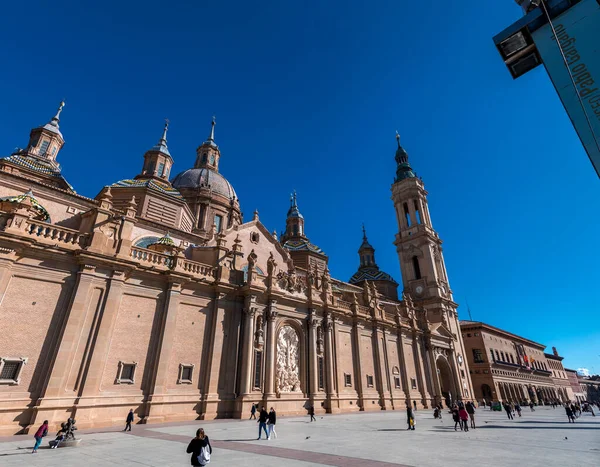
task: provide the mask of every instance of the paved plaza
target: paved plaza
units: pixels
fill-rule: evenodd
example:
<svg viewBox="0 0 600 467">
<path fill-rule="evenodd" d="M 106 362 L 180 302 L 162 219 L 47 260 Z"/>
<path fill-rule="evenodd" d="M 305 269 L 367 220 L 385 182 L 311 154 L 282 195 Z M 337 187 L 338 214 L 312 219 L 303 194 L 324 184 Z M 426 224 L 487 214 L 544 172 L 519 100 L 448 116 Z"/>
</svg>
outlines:
<svg viewBox="0 0 600 467">
<path fill-rule="evenodd" d="M 198 427 L 203 426 L 212 441 L 213 451 L 211 466 L 277 466 L 296 467 L 313 465 L 354 466 L 410 466 L 427 467 L 450 466 L 600 466 L 600 416 L 582 415 L 575 424 L 569 425 L 563 409 L 539 408 L 532 412 L 527 408 L 520 419 L 508 420 L 504 412 L 477 411 L 478 428 L 467 433 L 455 432 L 450 414 L 445 413 L 443 421 L 434 420 L 431 411 L 418 411 L 416 431 L 407 431 L 403 412 L 383 412 L 320 416 L 311 424 L 306 417 L 278 417 L 277 429 L 278 439 L 256 441 L 258 426 L 254 420 L 217 420 L 158 425 L 135 425 L 131 433 L 120 432 L 118 427 L 77 432 L 82 439 L 81 448 L 47 449 L 48 436 L 37 454 L 30 455 L 33 439 L 30 435 L 0 438 L 0 466 L 111 466 L 124 465 L 147 466 L 190 466 L 189 456 L 184 450 Z"/>
</svg>

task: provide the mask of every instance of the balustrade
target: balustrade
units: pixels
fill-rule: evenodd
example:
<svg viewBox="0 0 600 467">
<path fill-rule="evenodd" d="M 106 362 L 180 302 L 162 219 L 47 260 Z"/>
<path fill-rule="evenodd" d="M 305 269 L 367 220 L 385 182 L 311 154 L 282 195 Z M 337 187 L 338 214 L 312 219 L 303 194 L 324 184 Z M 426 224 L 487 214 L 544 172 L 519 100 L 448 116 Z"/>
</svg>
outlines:
<svg viewBox="0 0 600 467">
<path fill-rule="evenodd" d="M 78 246 L 82 248 L 86 246 L 88 235 L 77 231 L 39 221 L 30 220 L 26 222 L 26 227 L 25 231 L 27 235 L 38 237 L 56 242 L 58 244 Z"/>
</svg>

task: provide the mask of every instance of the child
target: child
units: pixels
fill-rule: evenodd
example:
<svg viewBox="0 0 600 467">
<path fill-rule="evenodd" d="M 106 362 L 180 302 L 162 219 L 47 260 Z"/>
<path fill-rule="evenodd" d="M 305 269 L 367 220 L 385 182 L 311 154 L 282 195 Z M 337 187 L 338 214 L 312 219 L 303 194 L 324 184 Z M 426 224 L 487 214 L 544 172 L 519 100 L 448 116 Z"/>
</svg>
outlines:
<svg viewBox="0 0 600 467">
<path fill-rule="evenodd" d="M 459 415 L 462 426 L 462 428 L 465 432 L 469 431 L 468 424 L 469 415 L 464 406 L 462 406 L 459 410 Z"/>
</svg>

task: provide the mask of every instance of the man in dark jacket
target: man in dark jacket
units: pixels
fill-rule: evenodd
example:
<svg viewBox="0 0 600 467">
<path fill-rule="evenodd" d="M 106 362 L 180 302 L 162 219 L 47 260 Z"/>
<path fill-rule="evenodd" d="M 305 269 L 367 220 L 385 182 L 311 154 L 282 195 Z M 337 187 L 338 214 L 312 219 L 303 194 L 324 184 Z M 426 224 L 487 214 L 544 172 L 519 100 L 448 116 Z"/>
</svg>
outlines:
<svg viewBox="0 0 600 467">
<path fill-rule="evenodd" d="M 315 421 L 316 421 L 316 418 L 314 416 L 315 412 L 314 410 L 314 406 L 311 405 L 309 408 L 310 422 Z"/>
<path fill-rule="evenodd" d="M 124 430 L 122 431 L 131 431 L 131 425 L 134 420 L 134 413 L 133 409 L 130 409 L 126 419 L 126 426 Z"/>
<path fill-rule="evenodd" d="M 251 414 L 250 419 L 256 419 L 256 406 L 253 402 L 251 409 Z"/>
<path fill-rule="evenodd" d="M 264 430 L 265 435 L 267 439 L 269 439 L 269 435 L 268 434 L 266 425 L 268 418 L 268 414 L 263 406 L 260 411 L 259 418 L 257 421 L 259 424 L 259 436 L 256 440 L 261 440 L 261 430 Z"/>
<path fill-rule="evenodd" d="M 468 401 L 465 406 L 466 410 L 468 414 L 469 415 L 471 428 L 475 429 L 476 428 L 474 414 L 475 416 L 475 409 L 474 404 L 470 401 Z"/>
</svg>

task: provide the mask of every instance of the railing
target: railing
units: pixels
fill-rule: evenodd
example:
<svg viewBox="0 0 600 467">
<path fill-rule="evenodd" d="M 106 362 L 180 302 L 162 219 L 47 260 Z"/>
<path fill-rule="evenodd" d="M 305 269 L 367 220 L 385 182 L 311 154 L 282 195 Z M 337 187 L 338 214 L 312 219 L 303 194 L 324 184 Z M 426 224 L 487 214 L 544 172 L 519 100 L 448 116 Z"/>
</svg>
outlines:
<svg viewBox="0 0 600 467">
<path fill-rule="evenodd" d="M 88 235 L 77 231 L 66 228 L 53 225 L 38 221 L 28 220 L 26 223 L 26 233 L 31 236 L 39 237 L 67 245 L 75 245 L 84 248 L 86 243 Z"/>
<path fill-rule="evenodd" d="M 131 257 L 135 260 L 141 263 L 152 266 L 162 266 L 168 268 L 172 267 L 173 261 L 172 256 L 152 251 L 147 249 L 136 247 L 131 247 Z"/>
<path fill-rule="evenodd" d="M 351 310 L 351 305 L 353 305 L 349 302 L 347 302 L 338 298 L 336 300 L 336 306 L 343 309 L 350 310 Z"/>
<path fill-rule="evenodd" d="M 181 267 L 184 273 L 188 273 L 194 275 L 199 275 L 213 277 L 215 276 L 215 268 L 209 265 L 188 260 L 184 259 L 181 263 Z M 179 258 L 178 263 L 179 265 Z"/>
<path fill-rule="evenodd" d="M 370 315 L 370 308 L 362 305 L 357 305 L 358 312 L 365 315 Z"/>
</svg>

